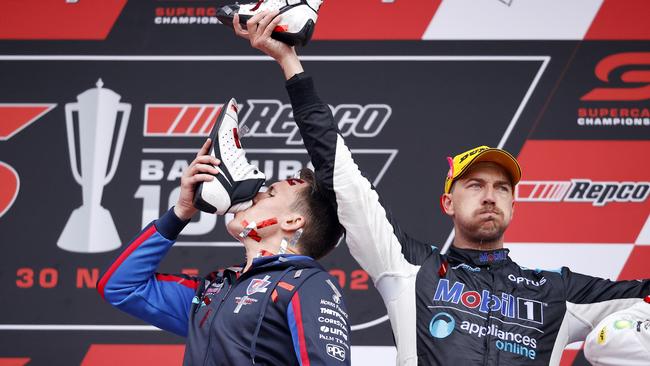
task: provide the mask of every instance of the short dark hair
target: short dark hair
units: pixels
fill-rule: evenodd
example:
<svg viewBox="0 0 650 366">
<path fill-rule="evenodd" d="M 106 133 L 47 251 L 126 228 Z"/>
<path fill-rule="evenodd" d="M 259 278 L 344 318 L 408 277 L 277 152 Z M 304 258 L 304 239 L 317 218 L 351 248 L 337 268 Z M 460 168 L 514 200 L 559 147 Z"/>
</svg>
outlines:
<svg viewBox="0 0 650 366">
<path fill-rule="evenodd" d="M 340 238 L 345 231 L 339 221 L 335 206 L 330 200 L 328 196 L 328 192 L 322 188 L 316 179 L 314 173 L 311 169 L 305 168 L 300 170 L 300 178 L 306 182 L 308 186 L 300 191 L 298 198 L 295 200 L 293 208 L 305 216 L 305 222 L 302 234 L 297 244 L 302 254 L 309 256 L 315 259 L 319 259 L 323 257 L 335 248 Z"/>
</svg>

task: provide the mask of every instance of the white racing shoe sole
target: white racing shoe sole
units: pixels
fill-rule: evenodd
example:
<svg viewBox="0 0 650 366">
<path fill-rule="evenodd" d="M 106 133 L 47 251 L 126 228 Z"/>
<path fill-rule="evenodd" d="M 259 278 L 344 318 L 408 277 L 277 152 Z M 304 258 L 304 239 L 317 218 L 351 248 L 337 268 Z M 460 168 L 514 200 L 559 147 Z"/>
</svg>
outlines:
<svg viewBox="0 0 650 366">
<path fill-rule="evenodd" d="M 215 167 L 219 172 L 212 181 L 201 183 L 197 186 L 193 202 L 195 207 L 202 211 L 222 215 L 226 213 L 233 213 L 244 210 L 252 206 L 252 200 L 265 182 L 265 175 L 254 166 L 249 163 L 239 140 L 238 127 L 237 104 L 235 99 L 231 99 L 219 112 L 214 126 L 210 133 L 212 144 L 209 154 L 220 160 L 221 164 Z"/>
<path fill-rule="evenodd" d="M 246 22 L 254 15 L 267 10 L 280 10 L 281 21 L 272 34 L 272 38 L 283 42 L 291 46 L 305 46 L 312 37 L 318 15 L 318 11 L 323 1 L 321 0 L 261 0 L 252 3 L 227 5 L 220 8 L 217 12 L 217 18 L 225 25 L 232 27 L 234 15 L 238 13 L 240 18 L 240 22 L 245 30 L 246 28 Z"/>
</svg>

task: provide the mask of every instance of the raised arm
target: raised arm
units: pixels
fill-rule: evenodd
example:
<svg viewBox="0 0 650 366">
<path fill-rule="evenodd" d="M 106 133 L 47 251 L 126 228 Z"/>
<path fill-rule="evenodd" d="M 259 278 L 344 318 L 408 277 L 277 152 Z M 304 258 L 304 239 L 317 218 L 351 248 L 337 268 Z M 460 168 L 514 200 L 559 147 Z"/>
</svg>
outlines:
<svg viewBox="0 0 650 366">
<path fill-rule="evenodd" d="M 415 273 L 415 266 L 419 265 L 431 252 L 431 246 L 412 239 L 396 225 L 384 208 L 377 193 L 371 184 L 362 174 L 338 130 L 329 107 L 321 101 L 316 93 L 312 79 L 303 73 L 303 68 L 293 48 L 274 40 L 270 36 L 279 19 L 274 12 L 257 14 L 248 21 L 246 30 L 241 29 L 237 20 L 234 21 L 236 34 L 250 40 L 252 46 L 259 49 L 276 60 L 281 67 L 287 80 L 287 87 L 293 108 L 294 116 L 315 169 L 318 182 L 331 193 L 331 200 L 337 207 L 340 222 L 346 230 L 346 239 L 352 255 L 376 282 L 384 273 Z"/>
</svg>

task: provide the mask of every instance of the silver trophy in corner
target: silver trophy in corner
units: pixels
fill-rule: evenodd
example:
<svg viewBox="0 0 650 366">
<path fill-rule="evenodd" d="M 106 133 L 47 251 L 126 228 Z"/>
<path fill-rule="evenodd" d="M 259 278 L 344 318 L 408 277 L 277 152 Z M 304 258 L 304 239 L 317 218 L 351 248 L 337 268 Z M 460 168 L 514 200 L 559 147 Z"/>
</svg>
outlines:
<svg viewBox="0 0 650 366">
<path fill-rule="evenodd" d="M 57 242 L 57 246 L 67 251 L 85 253 L 93 253 L 110 251 L 121 247 L 121 241 L 110 212 L 101 205 L 104 186 L 111 182 L 116 172 L 126 134 L 131 108 L 130 103 L 120 103 L 121 96 L 109 89 L 103 88 L 103 83 L 100 78 L 96 84 L 96 88 L 89 89 L 78 95 L 76 103 L 67 103 L 65 107 L 67 136 L 70 161 L 73 177 L 82 188 L 82 205 L 74 210 L 68 220 Z M 118 118 L 117 136 L 112 159 L 110 155 Z M 77 131 L 78 141 L 74 138 Z M 75 114 L 77 122 L 75 130 Z"/>
</svg>

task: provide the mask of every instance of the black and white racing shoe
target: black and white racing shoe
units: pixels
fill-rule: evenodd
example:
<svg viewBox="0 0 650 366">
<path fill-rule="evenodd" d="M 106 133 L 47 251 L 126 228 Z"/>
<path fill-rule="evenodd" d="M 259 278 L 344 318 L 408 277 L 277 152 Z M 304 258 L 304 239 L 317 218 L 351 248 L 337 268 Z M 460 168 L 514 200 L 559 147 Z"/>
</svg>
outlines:
<svg viewBox="0 0 650 366">
<path fill-rule="evenodd" d="M 280 10 L 281 21 L 272 34 L 272 38 L 283 42 L 291 46 L 297 45 L 302 46 L 306 45 L 312 37 L 319 10 L 323 0 L 260 0 L 251 3 L 226 5 L 220 8 L 217 12 L 217 18 L 224 24 L 232 27 L 234 15 L 238 13 L 243 28 L 246 29 L 246 22 L 254 15 L 267 10 Z"/>
<path fill-rule="evenodd" d="M 200 183 L 196 190 L 193 202 L 195 207 L 202 211 L 222 215 L 226 213 L 233 213 L 247 209 L 252 205 L 252 200 L 265 182 L 265 175 L 254 166 L 249 163 L 239 138 L 237 107 L 237 101 L 233 98 L 219 110 L 215 124 L 210 133 L 212 144 L 209 153 L 221 161 L 221 164 L 215 167 L 219 172 L 212 181 Z"/>
</svg>

